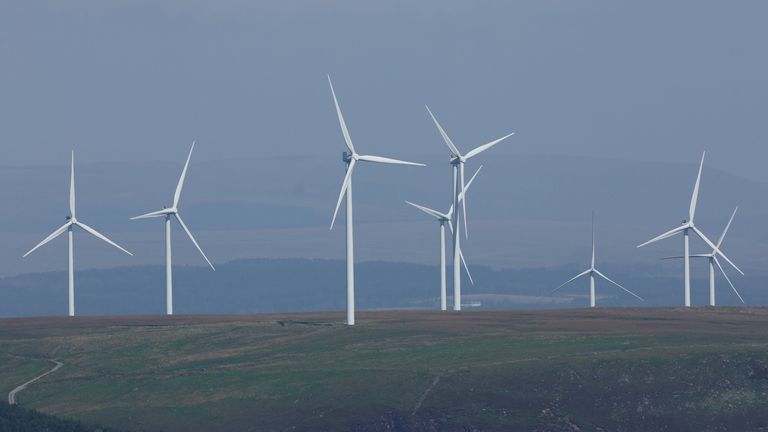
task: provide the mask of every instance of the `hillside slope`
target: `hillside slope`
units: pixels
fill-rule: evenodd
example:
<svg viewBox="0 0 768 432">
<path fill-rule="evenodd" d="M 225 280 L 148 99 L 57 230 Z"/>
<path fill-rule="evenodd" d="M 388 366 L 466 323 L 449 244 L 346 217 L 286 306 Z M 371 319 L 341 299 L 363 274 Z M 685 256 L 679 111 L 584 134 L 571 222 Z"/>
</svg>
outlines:
<svg viewBox="0 0 768 432">
<path fill-rule="evenodd" d="M 584 431 L 676 431 L 765 430 L 768 421 L 768 309 L 621 309 L 510 311 L 455 313 L 412 311 L 361 313 L 356 328 L 341 325 L 340 313 L 246 316 L 114 317 L 11 319 L 0 320 L 0 383 L 17 380 L 17 366 L 5 356 L 59 358 L 66 366 L 18 395 L 20 405 L 62 417 L 134 430 L 192 431 L 353 430 L 357 431 L 466 430 Z"/>
</svg>

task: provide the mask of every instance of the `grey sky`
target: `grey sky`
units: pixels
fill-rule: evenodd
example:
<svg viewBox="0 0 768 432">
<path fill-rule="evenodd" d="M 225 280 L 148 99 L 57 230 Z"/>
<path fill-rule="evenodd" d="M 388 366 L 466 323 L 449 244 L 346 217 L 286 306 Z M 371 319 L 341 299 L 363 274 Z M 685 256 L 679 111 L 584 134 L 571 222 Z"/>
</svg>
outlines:
<svg viewBox="0 0 768 432">
<path fill-rule="evenodd" d="M 459 147 L 465 150 L 514 130 L 518 135 L 486 156 L 488 184 L 479 180 L 473 216 L 495 222 L 475 224 L 477 240 L 466 245 L 480 263 L 503 264 L 505 252 L 526 266 L 580 259 L 582 238 L 567 237 L 566 224 L 576 223 L 583 232 L 591 204 L 561 208 L 543 198 L 519 205 L 533 210 L 516 214 L 518 207 L 493 201 L 506 192 L 523 190 L 525 199 L 554 193 L 517 182 L 532 178 L 508 175 L 504 159 L 548 155 L 625 160 L 634 170 L 636 161 L 673 162 L 682 170 L 680 179 L 659 199 L 651 194 L 615 203 L 625 210 L 608 210 L 613 221 L 626 216 L 634 231 L 623 238 L 619 225 L 607 228 L 621 253 L 607 257 L 632 262 L 634 244 L 682 219 L 695 172 L 690 171 L 703 149 L 709 150 L 702 205 L 711 207 L 712 231 L 718 230 L 732 203 L 747 206 L 737 220 L 760 221 L 764 207 L 750 208 L 750 196 L 735 202 L 731 193 L 710 183 L 713 168 L 742 177 L 735 185 L 768 182 L 768 129 L 764 127 L 768 101 L 767 3 L 756 1 L 723 2 L 711 1 L 484 1 L 361 2 L 357 1 L 44 1 L 0 1 L 0 141 L 3 149 L 1 165 L 32 169 L 17 176 L 6 172 L 5 197 L 20 197 L 39 214 L 28 224 L 3 227 L 9 258 L 53 229 L 66 210 L 63 183 L 69 150 L 74 148 L 82 165 L 118 162 L 80 183 L 82 206 L 93 206 L 93 225 L 140 232 L 129 241 L 153 241 L 147 250 L 160 256 L 161 232 L 152 223 L 122 228 L 126 217 L 154 209 L 171 197 L 177 171 L 193 138 L 199 140 L 185 202 L 206 207 L 224 201 L 254 206 L 305 205 L 306 224 L 299 230 L 240 235 L 236 230 L 216 238 L 209 230 L 225 229 L 196 217 L 192 209 L 186 217 L 219 259 L 265 255 L 342 257 L 342 232 L 325 233 L 340 182 L 342 142 L 324 75 L 331 73 L 356 146 L 363 152 L 427 162 L 431 168 L 421 173 L 374 168 L 360 175 L 361 184 L 382 185 L 389 176 L 441 186 L 447 178 L 447 152 L 423 106 L 428 103 Z M 369 188 L 380 200 L 360 198 L 359 218 L 378 225 L 375 233 L 359 232 L 358 241 L 376 245 L 358 248 L 361 259 L 393 258 L 401 248 L 412 252 L 405 259 L 429 261 L 431 250 L 416 250 L 411 232 L 396 223 L 419 220 L 420 216 L 398 206 L 405 199 L 440 205 L 427 188 L 381 194 L 381 188 Z M 238 159 L 280 163 L 280 156 L 316 157 L 316 163 L 286 164 L 284 170 L 237 164 L 249 176 L 198 165 Z M 533 226 L 562 240 L 562 254 L 551 258 L 542 244 L 537 255 L 514 246 L 520 238 L 533 248 L 540 239 L 529 235 Z M 742 257 L 760 266 L 754 255 L 768 249 L 763 233 L 756 248 L 743 239 Z M 654 172 L 630 171 L 625 180 L 639 191 Z M 509 243 L 489 245 L 496 237 L 490 227 L 510 226 Z M 146 161 L 169 161 L 172 173 L 162 174 Z M 101 265 L 124 262 L 86 250 Z M 283 201 L 273 193 L 283 182 L 292 197 Z M 142 168 L 138 173 L 112 168 L 124 163 Z M 197 263 L 181 246 L 180 262 Z M 106 178 L 121 195 L 109 199 Z M 735 242 L 749 230 L 734 226 Z M 48 258 L 23 265 L 42 269 Z M 36 175 L 42 164 L 54 171 Z M 54 245 L 50 257 L 64 256 Z M 644 256 L 654 259 L 661 253 L 656 249 Z M 233 241 L 237 252 L 226 252 Z M 387 216 L 401 222 L 386 224 Z"/>
<path fill-rule="evenodd" d="M 75 147 L 85 161 L 144 159 L 177 160 L 178 148 L 194 138 L 217 149 L 199 158 L 338 153 L 340 138 L 330 105 L 325 73 L 332 73 L 355 140 L 373 152 L 397 154 L 443 150 L 422 105 L 429 103 L 459 144 L 467 147 L 513 129 L 519 136 L 503 152 L 555 153 L 688 162 L 702 149 L 710 149 L 714 166 L 768 181 L 761 164 L 768 152 L 765 119 L 768 67 L 768 28 L 763 24 L 768 6 L 759 1 L 621 2 L 527 1 L 445 2 L 271 1 L 166 1 L 48 1 L 0 3 L 0 141 L 5 149 L 4 163 L 59 162 L 67 149 Z"/>
</svg>

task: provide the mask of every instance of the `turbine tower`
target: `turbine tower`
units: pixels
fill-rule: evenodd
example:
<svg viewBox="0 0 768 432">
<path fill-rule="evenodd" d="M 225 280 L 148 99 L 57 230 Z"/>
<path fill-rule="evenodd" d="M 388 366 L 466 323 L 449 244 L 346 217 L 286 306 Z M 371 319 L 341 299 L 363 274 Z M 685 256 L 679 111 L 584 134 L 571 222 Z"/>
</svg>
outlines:
<svg viewBox="0 0 768 432">
<path fill-rule="evenodd" d="M 483 145 L 477 147 L 462 155 L 444 130 L 427 105 L 427 110 L 441 135 L 451 152 L 450 161 L 452 168 L 452 196 L 453 206 L 456 210 L 453 216 L 453 224 L 455 227 L 453 234 L 453 269 L 454 273 L 453 277 L 454 287 L 454 310 L 457 311 L 461 310 L 461 290 L 460 267 L 460 239 L 461 223 L 463 219 L 465 237 L 468 237 L 468 233 L 466 213 L 466 200 L 461 201 L 462 211 L 462 216 L 460 219 L 458 210 L 459 200 L 459 192 L 463 190 L 465 186 L 464 165 L 468 160 L 490 148 L 514 134 L 512 133 Z"/>
<path fill-rule="evenodd" d="M 743 274 L 739 268 L 701 231 L 695 226 L 694 221 L 698 197 L 705 154 L 705 151 L 702 156 L 690 203 L 688 220 L 683 220 L 682 224 L 678 227 L 668 231 L 648 241 L 637 246 L 639 248 L 655 242 L 661 240 L 674 236 L 679 233 L 683 233 L 684 239 L 684 252 L 683 256 L 684 262 L 684 301 L 685 307 L 690 307 L 690 259 L 689 236 L 691 230 L 713 249 L 714 253 L 721 256 L 724 259 L 739 272 Z"/>
<path fill-rule="evenodd" d="M 452 204 L 447 213 L 442 213 L 427 207 L 406 201 L 406 203 L 437 219 L 440 225 L 440 280 L 441 310 L 447 310 L 446 291 L 446 265 L 445 242 L 445 226 L 448 225 L 451 233 L 453 233 L 453 227 L 451 221 L 454 209 Z M 464 196 L 482 167 L 480 166 L 467 184 L 465 190 L 460 194 L 459 201 L 463 201 Z M 460 251 L 460 257 L 470 282 L 474 284 L 470 273 L 462 252 Z"/>
<path fill-rule="evenodd" d="M 71 158 L 71 167 L 69 200 L 70 214 L 67 218 L 67 222 L 22 256 L 26 257 L 40 247 L 56 238 L 65 232 L 68 232 L 68 316 L 75 316 L 74 283 L 74 267 L 73 244 L 73 228 L 77 226 L 94 236 L 104 241 L 127 254 L 133 256 L 130 252 L 113 242 L 105 236 L 76 218 L 75 185 L 74 162 L 74 151 L 72 151 Z"/>
<path fill-rule="evenodd" d="M 731 216 L 731 217 L 716 244 L 717 248 L 706 254 L 691 254 L 690 258 L 705 258 L 708 260 L 709 268 L 709 290 L 710 306 L 715 306 L 715 267 L 716 265 L 724 277 L 742 303 L 745 303 L 742 297 L 726 273 L 723 267 L 717 257 L 717 254 L 721 245 L 739 207 L 736 207 Z M 682 256 L 676 256 L 672 257 L 667 257 L 663 259 L 680 259 L 685 258 Z"/>
<path fill-rule="evenodd" d="M 343 160 L 346 166 L 346 174 L 344 178 L 330 227 L 332 231 L 342 199 L 346 196 L 346 259 L 347 281 L 347 325 L 355 325 L 354 275 L 354 253 L 353 230 L 352 183 L 352 174 L 355 166 L 358 161 L 405 165 L 424 166 L 424 164 L 404 161 L 379 156 L 359 155 L 353 145 L 338 102 L 330 77 L 328 76 L 329 85 L 332 93 L 336 111 L 346 147 L 348 151 L 343 152 Z"/>
<path fill-rule="evenodd" d="M 570 279 L 553 290 L 553 292 L 559 289 L 573 281 L 583 276 L 589 276 L 590 302 L 590 307 L 593 308 L 596 306 L 595 283 L 595 275 L 599 276 L 620 288 L 626 292 L 644 302 L 644 299 L 606 276 L 596 268 L 595 247 L 594 213 L 592 219 L 592 252 L 590 268 Z"/>
<path fill-rule="evenodd" d="M 215 271 L 214 266 L 205 254 L 184 222 L 179 213 L 178 206 L 180 197 L 193 150 L 195 146 L 195 142 L 193 142 L 177 185 L 173 199 L 173 203 L 171 207 L 134 217 L 130 220 L 164 217 L 165 227 L 166 255 L 166 315 L 173 315 L 173 293 L 172 270 L 171 222 L 171 219 L 175 219 L 183 229 L 194 245 L 211 268 Z"/>
</svg>

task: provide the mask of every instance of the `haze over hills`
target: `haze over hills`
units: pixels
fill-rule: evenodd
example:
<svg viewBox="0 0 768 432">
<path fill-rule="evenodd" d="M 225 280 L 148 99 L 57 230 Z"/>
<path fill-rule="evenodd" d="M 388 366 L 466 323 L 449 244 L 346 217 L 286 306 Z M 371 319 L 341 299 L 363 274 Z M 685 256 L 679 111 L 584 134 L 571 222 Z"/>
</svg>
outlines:
<svg viewBox="0 0 768 432">
<path fill-rule="evenodd" d="M 235 261 L 219 265 L 216 272 L 201 266 L 178 266 L 174 272 L 175 292 L 175 312 L 181 314 L 240 314 L 344 310 L 344 261 L 330 260 L 258 260 Z M 554 268 L 494 269 L 483 266 L 472 266 L 475 286 L 464 280 L 463 298 L 469 309 L 507 309 L 569 307 L 585 307 L 588 303 L 587 280 L 579 280 L 553 293 L 554 288 L 583 269 L 572 266 Z M 165 310 L 164 267 L 157 265 L 81 271 L 76 272 L 77 315 L 163 314 Z M 360 309 L 437 309 L 439 302 L 438 270 L 436 266 L 386 262 L 362 262 L 357 265 L 357 302 Z M 679 272 L 672 273 L 659 266 L 628 266 L 606 263 L 601 270 L 647 300 L 641 302 L 606 283 L 597 281 L 597 305 L 618 307 L 678 306 L 682 304 L 682 280 Z M 0 305 L 0 316 L 30 316 L 63 315 L 66 311 L 66 272 L 55 272 L 27 274 L 0 279 L 0 294 L 4 300 Z M 768 305 L 768 273 L 763 272 L 733 279 L 749 306 Z M 695 263 L 692 293 L 694 306 L 708 304 L 708 285 L 704 263 Z M 742 305 L 721 277 L 717 279 L 717 305 L 736 306 Z"/>
<path fill-rule="evenodd" d="M 682 240 L 673 239 L 639 250 L 634 246 L 680 223 L 687 213 L 698 155 L 692 155 L 690 164 L 661 163 L 517 154 L 512 143 L 487 162 L 468 198 L 470 238 L 463 247 L 470 263 L 498 268 L 554 267 L 587 262 L 589 251 L 591 210 L 596 210 L 598 260 L 627 265 L 657 265 L 659 257 L 681 253 Z M 193 163 L 181 204 L 187 222 L 214 263 L 245 258 L 341 258 L 344 253 L 343 229 L 327 230 L 343 174 L 341 160 L 332 154 L 324 157 L 246 159 Z M 129 217 L 169 204 L 181 164 L 158 162 L 81 163 L 77 165 L 78 216 L 136 254 L 131 259 L 85 236 L 76 236 L 76 266 L 81 269 L 163 263 L 162 226 L 158 221 L 128 221 Z M 408 155 L 429 164 L 427 168 L 367 166 L 356 174 L 357 257 L 361 261 L 381 260 L 435 265 L 437 256 L 437 223 L 404 204 L 405 199 L 443 210 L 449 204 L 449 170 L 447 162 L 436 155 L 442 144 L 435 137 L 435 153 Z M 61 165 L 0 168 L 1 200 L 15 204 L 0 215 L 1 275 L 60 270 L 65 266 L 65 240 L 58 239 L 24 260 L 20 256 L 62 222 L 66 214 L 68 168 L 64 159 Z M 697 223 L 713 238 L 717 237 L 734 206 L 741 207 L 723 248 L 744 270 L 767 268 L 768 232 L 762 224 L 768 217 L 768 204 L 757 197 L 766 196 L 768 185 L 714 169 L 705 164 Z M 178 264 L 198 265 L 200 259 L 192 245 L 176 231 L 174 258 Z M 212 145 L 201 143 L 196 152 L 216 152 Z M 694 239 L 693 251 L 704 251 L 704 244 Z M 671 270 L 678 264 L 666 263 Z"/>
</svg>

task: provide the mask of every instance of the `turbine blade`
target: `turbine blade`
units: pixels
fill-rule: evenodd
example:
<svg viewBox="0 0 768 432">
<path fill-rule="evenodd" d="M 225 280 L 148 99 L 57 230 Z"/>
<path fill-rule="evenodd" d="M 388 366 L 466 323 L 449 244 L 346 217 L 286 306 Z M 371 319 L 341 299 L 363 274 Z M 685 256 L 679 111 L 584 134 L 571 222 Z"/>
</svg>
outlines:
<svg viewBox="0 0 768 432">
<path fill-rule="evenodd" d="M 419 166 L 426 166 L 425 164 L 421 163 L 410 162 L 406 161 L 389 158 L 377 156 L 367 155 L 362 155 L 357 157 L 360 160 L 371 162 L 383 163 L 392 164 L 406 165 Z"/>
<path fill-rule="evenodd" d="M 612 280 L 600 272 L 596 269 L 595 268 L 594 272 L 607 281 L 615 285 L 631 295 L 637 298 L 642 301 L 644 301 L 644 299 L 633 292 L 625 288 L 621 285 Z"/>
<path fill-rule="evenodd" d="M 573 281 L 579 278 L 588 274 L 589 274 L 592 269 L 588 269 L 583 272 L 573 277 L 567 281 L 551 291 L 552 292 L 553 292 L 559 289 Z"/>
<path fill-rule="evenodd" d="M 447 215 L 444 215 L 440 213 L 435 210 L 413 203 L 409 201 L 404 201 L 408 204 L 420 210 L 425 213 L 438 219 L 448 218 L 447 217 Z"/>
<path fill-rule="evenodd" d="M 724 230 L 719 238 L 716 246 L 719 248 L 721 245 L 729 229 L 738 209 L 738 207 L 736 207 L 733 212 Z"/>
<path fill-rule="evenodd" d="M 488 143 L 480 146 L 470 151 L 465 155 L 465 159 L 469 159 L 483 152 L 497 144 L 515 134 L 510 132 L 510 134 Z"/>
<path fill-rule="evenodd" d="M 689 258 L 710 258 L 713 256 L 710 254 L 689 254 Z M 678 259 L 682 259 L 685 257 L 683 256 L 668 256 L 670 257 L 666 257 L 660 258 L 663 260 Z"/>
<path fill-rule="evenodd" d="M 30 254 L 40 247 L 54 239 L 63 233 L 68 229 L 72 222 L 68 222 L 56 230 L 38 244 L 22 256 L 25 257 Z"/>
<path fill-rule="evenodd" d="M 708 239 L 704 233 L 700 231 L 697 227 L 693 226 L 692 228 L 696 234 L 710 246 L 713 250 L 713 254 L 717 255 L 718 254 L 724 259 L 735 269 L 741 274 L 744 275 L 740 268 L 733 263 L 721 250 Z"/>
<path fill-rule="evenodd" d="M 466 185 L 465 189 L 460 194 L 459 192 L 458 201 L 462 203 L 464 196 L 468 191 L 475 178 L 479 172 L 483 168 L 480 166 Z M 452 219 L 454 210 L 453 203 L 452 203 L 446 215 L 447 219 Z"/>
<path fill-rule="evenodd" d="M 174 194 L 173 207 L 177 208 L 179 200 L 185 179 L 188 168 L 190 162 L 191 156 L 195 146 L 195 140 L 192 144 L 182 172 Z"/>
<path fill-rule="evenodd" d="M 465 238 L 468 238 L 468 225 L 466 207 L 466 198 L 461 200 L 462 211 L 463 215 L 464 228 L 465 234 Z M 461 188 L 462 192 L 466 190 L 465 182 L 464 163 L 461 163 L 460 166 Z"/>
<path fill-rule="evenodd" d="M 174 213 L 173 215 L 182 227 L 192 242 L 205 260 L 211 268 L 215 271 L 215 268 L 196 241 L 190 230 L 187 227 L 178 213 Z"/>
<path fill-rule="evenodd" d="M 75 223 L 75 224 L 94 236 L 102 240 L 120 250 L 129 255 L 133 256 L 133 254 L 115 243 L 91 227 L 79 221 Z"/>
<path fill-rule="evenodd" d="M 692 222 L 694 219 L 699 192 L 702 172 L 704 160 L 706 152 L 703 152 L 698 173 L 693 192 L 690 205 L 689 212 L 689 222 Z"/>
<path fill-rule="evenodd" d="M 334 89 L 329 75 L 328 80 L 329 84 L 332 94 L 338 119 L 343 135 L 345 143 L 349 151 L 353 154 L 357 153 L 356 152 L 352 143 L 351 138 L 341 111 Z"/>
<path fill-rule="evenodd" d="M 655 242 L 661 240 L 671 237 L 684 230 L 686 226 L 681 226 L 668 231 L 648 241 L 637 246 L 639 248 Z"/>
<path fill-rule="evenodd" d="M 468 277 L 472 285 L 474 285 L 474 282 L 463 254 L 463 251 L 459 251 L 462 263 Z"/>
<path fill-rule="evenodd" d="M 717 257 L 714 257 L 714 260 L 722 274 L 731 287 L 738 297 L 742 303 L 746 303 L 745 302 L 740 294 L 737 290 L 724 270 Z"/>
<path fill-rule="evenodd" d="M 137 216 L 129 218 L 131 219 L 129 220 L 135 220 L 139 219 L 152 218 L 165 216 L 165 215 L 169 212 L 165 209 L 157 211 L 156 211 Z"/>
<path fill-rule="evenodd" d="M 73 219 L 76 215 L 75 190 L 75 184 L 74 161 L 74 150 L 72 150 L 71 155 L 71 168 L 70 189 L 69 200 L 70 210 L 70 214 Z"/>
<path fill-rule="evenodd" d="M 462 201 L 464 196 L 465 195 L 483 166 L 481 165 L 475 172 L 471 178 L 467 183 L 465 188 L 464 189 L 459 195 L 459 201 Z"/>
<path fill-rule="evenodd" d="M 356 162 L 355 159 L 352 159 L 349 164 L 342 185 L 335 209 L 330 228 L 332 231 L 340 206 L 341 202 L 351 181 L 352 173 Z"/>
<path fill-rule="evenodd" d="M 591 267 L 594 268 L 595 266 L 595 239 L 594 218 L 594 210 L 592 213 L 592 248 Z"/>
<path fill-rule="evenodd" d="M 457 148 L 453 143 L 436 118 L 431 111 L 428 106 L 425 105 L 432 119 L 439 131 L 442 137 L 449 148 L 454 157 L 459 157 L 462 155 Z"/>
</svg>

